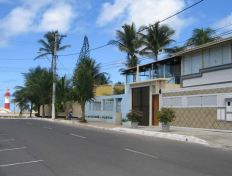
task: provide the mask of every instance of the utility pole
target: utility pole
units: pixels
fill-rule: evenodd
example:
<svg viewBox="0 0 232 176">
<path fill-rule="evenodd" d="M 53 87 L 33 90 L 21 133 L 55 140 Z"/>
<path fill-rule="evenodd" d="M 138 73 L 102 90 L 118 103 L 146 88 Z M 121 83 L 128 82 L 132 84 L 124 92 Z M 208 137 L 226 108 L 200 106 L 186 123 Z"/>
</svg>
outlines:
<svg viewBox="0 0 232 176">
<path fill-rule="evenodd" d="M 52 63 L 53 79 L 52 95 L 52 119 L 54 120 L 56 116 L 55 112 L 55 108 L 56 94 L 56 65 L 57 53 L 56 55 L 57 49 L 57 41 L 58 33 L 55 33 L 54 40 L 54 54 L 52 59 Z"/>
</svg>

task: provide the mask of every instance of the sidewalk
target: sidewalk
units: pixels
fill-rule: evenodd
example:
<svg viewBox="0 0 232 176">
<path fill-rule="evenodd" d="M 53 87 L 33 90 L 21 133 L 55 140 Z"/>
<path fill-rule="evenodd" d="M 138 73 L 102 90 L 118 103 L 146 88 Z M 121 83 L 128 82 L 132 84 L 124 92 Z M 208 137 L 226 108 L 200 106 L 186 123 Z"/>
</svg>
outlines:
<svg viewBox="0 0 232 176">
<path fill-rule="evenodd" d="M 201 139 L 207 142 L 209 146 L 214 147 L 229 149 L 232 149 L 232 131 L 230 130 L 226 130 L 208 129 L 193 128 L 181 127 L 171 127 L 171 131 L 168 133 L 175 134 L 190 136 L 193 136 L 197 138 Z M 143 129 L 150 131 L 160 131 L 160 128 L 158 127 L 140 127 L 141 131 Z"/>
<path fill-rule="evenodd" d="M 160 128 L 161 127 L 147 127 L 141 126 L 136 129 L 128 128 L 107 123 L 100 122 L 96 122 L 80 123 L 76 120 L 65 120 L 59 119 L 53 120 L 49 119 L 33 118 L 33 119 L 49 121 L 75 126 L 87 127 L 100 129 L 102 130 L 106 130 L 119 132 L 131 134 L 141 135 L 153 137 L 163 138 L 167 139 L 187 142 L 200 144 L 208 146 L 213 147 L 228 149 L 232 149 L 232 131 L 214 130 L 201 129 L 193 128 L 175 127 L 171 127 L 171 131 L 167 133 L 168 132 L 162 132 Z"/>
</svg>

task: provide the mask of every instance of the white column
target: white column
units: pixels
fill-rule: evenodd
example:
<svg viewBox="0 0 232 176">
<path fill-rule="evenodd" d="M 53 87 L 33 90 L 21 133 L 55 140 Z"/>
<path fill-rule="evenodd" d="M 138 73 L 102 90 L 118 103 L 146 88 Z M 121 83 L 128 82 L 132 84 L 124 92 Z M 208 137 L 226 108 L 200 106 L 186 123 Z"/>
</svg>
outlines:
<svg viewBox="0 0 232 176">
<path fill-rule="evenodd" d="M 152 126 L 152 108 L 153 110 L 152 103 L 152 85 L 150 85 L 149 88 L 149 126 Z"/>
<path fill-rule="evenodd" d="M 136 76 L 136 82 L 139 82 L 140 81 L 139 70 L 139 64 L 137 65 Z"/>
<path fill-rule="evenodd" d="M 103 115 L 103 106 L 104 100 L 103 99 L 99 100 L 101 101 L 101 111 L 99 112 L 101 112 L 99 116 L 100 116 L 101 119 Z"/>
</svg>

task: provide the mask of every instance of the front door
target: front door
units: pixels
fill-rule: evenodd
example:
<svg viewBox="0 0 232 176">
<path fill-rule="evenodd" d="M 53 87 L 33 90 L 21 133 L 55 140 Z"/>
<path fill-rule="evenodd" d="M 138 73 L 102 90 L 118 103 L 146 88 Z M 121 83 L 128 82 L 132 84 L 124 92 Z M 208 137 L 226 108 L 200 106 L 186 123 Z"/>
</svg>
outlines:
<svg viewBox="0 0 232 176">
<path fill-rule="evenodd" d="M 152 95 L 152 125 L 154 126 L 158 126 L 159 122 L 158 120 L 157 113 L 159 110 L 159 95 Z"/>
</svg>

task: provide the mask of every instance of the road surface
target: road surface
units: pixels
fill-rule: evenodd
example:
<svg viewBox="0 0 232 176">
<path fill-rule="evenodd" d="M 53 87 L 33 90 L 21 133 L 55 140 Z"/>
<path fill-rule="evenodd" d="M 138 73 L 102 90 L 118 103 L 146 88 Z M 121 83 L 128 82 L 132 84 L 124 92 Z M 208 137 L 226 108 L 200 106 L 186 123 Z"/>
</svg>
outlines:
<svg viewBox="0 0 232 176">
<path fill-rule="evenodd" d="M 132 135 L 89 128 L 67 126 L 44 121 L 28 120 L 6 120 L 0 120 L 0 176 L 232 176 L 232 151 L 220 149 L 211 148 L 199 145 L 156 138 Z"/>
</svg>

